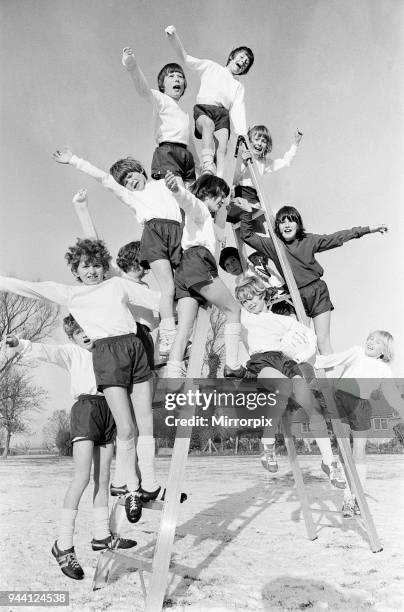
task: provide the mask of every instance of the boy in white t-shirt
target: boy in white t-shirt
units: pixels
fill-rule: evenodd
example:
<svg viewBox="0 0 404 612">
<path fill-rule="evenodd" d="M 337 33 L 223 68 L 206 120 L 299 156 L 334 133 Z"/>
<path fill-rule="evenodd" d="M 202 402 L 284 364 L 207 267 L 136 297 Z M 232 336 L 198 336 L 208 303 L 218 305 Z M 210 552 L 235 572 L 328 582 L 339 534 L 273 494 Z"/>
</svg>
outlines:
<svg viewBox="0 0 404 612">
<path fill-rule="evenodd" d="M 166 64 L 160 71 L 158 75 L 158 90 L 151 88 L 137 62 L 133 50 L 129 47 L 124 47 L 122 55 L 122 63 L 131 76 L 138 94 L 147 99 L 153 106 L 155 118 L 154 134 L 157 145 L 153 155 L 151 171 L 152 178 L 156 180 L 163 179 L 168 170 L 181 177 L 185 184 L 195 181 L 195 165 L 193 156 L 189 149 L 189 115 L 180 108 L 179 101 L 185 91 L 187 84 L 183 69 L 179 64 L 173 63 Z"/>
</svg>

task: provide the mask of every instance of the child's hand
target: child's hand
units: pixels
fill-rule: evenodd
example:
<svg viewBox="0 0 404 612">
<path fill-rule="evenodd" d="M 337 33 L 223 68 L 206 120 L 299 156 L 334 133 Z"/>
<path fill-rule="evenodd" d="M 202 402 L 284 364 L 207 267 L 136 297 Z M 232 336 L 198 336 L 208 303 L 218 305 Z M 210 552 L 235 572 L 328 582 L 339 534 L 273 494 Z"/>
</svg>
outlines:
<svg viewBox="0 0 404 612">
<path fill-rule="evenodd" d="M 165 183 L 167 187 L 171 192 L 176 193 L 179 191 L 179 187 L 177 179 L 177 176 L 170 171 L 167 171 L 165 177 Z"/>
<path fill-rule="evenodd" d="M 252 206 L 250 202 L 244 198 L 240 197 L 236 197 L 233 201 L 233 203 L 237 205 L 240 208 L 246 211 L 247 212 L 252 212 Z"/>
<path fill-rule="evenodd" d="M 136 61 L 135 56 L 133 50 L 129 47 L 125 47 L 122 52 L 122 63 L 125 68 L 129 70 L 131 70 L 136 67 Z"/>
<path fill-rule="evenodd" d="M 84 189 L 80 189 L 73 197 L 73 200 L 71 200 L 75 203 L 83 203 L 87 202 L 87 189 L 83 188 Z"/>
<path fill-rule="evenodd" d="M 298 146 L 303 136 L 303 132 L 297 130 L 294 135 L 295 142 L 296 146 Z"/>
<path fill-rule="evenodd" d="M 385 225 L 381 225 L 379 226 L 369 226 L 369 229 L 370 233 L 375 233 L 379 232 L 382 234 L 384 234 L 388 232 L 388 227 Z"/>
<path fill-rule="evenodd" d="M 15 348 L 18 346 L 19 342 L 19 340 L 17 336 L 13 335 L 7 335 L 5 341 L 6 346 L 10 348 Z"/>
<path fill-rule="evenodd" d="M 176 29 L 175 26 L 171 25 L 165 28 L 165 32 L 168 37 L 172 37 L 176 33 Z"/>
<path fill-rule="evenodd" d="M 73 154 L 69 147 L 67 146 L 62 149 L 63 150 L 58 150 L 54 152 L 52 156 L 55 161 L 59 163 L 68 164 L 69 164 L 73 155 Z"/>
<path fill-rule="evenodd" d="M 251 152 L 247 149 L 244 149 L 242 153 L 242 158 L 244 162 L 252 161 L 252 156 Z"/>
</svg>

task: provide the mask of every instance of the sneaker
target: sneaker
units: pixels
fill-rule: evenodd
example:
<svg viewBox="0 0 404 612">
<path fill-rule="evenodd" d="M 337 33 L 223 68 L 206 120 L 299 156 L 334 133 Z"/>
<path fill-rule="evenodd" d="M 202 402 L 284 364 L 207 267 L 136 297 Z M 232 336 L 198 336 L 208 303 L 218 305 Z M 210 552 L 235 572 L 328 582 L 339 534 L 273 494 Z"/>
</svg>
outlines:
<svg viewBox="0 0 404 612">
<path fill-rule="evenodd" d="M 74 547 L 72 547 L 66 550 L 59 550 L 56 540 L 51 551 L 52 554 L 58 563 L 63 573 L 64 574 L 71 579 L 80 580 L 84 578 L 84 572 L 77 559 L 75 552 Z"/>
<path fill-rule="evenodd" d="M 276 458 L 275 449 L 275 445 L 273 444 L 267 446 L 262 454 L 260 458 L 262 466 L 269 472 L 274 473 L 278 471 L 278 464 Z"/>
<path fill-rule="evenodd" d="M 135 523 L 139 521 L 141 517 L 142 513 L 142 502 L 139 490 L 137 491 L 132 491 L 128 492 L 125 498 L 125 509 L 127 518 L 130 523 Z"/>
<path fill-rule="evenodd" d="M 145 503 L 156 500 L 161 490 L 161 489 L 160 485 L 155 491 L 151 492 L 146 491 L 142 488 L 139 490 L 142 503 Z"/>
<path fill-rule="evenodd" d="M 354 513 L 356 516 L 360 516 L 361 515 L 361 511 L 357 500 L 355 497 Z"/>
<path fill-rule="evenodd" d="M 223 374 L 224 378 L 236 378 L 240 379 L 245 377 L 246 372 L 246 368 L 243 366 L 238 367 L 240 368 L 233 369 L 226 365 L 225 364 Z"/>
<path fill-rule="evenodd" d="M 355 498 L 351 497 L 344 501 L 342 509 L 342 514 L 343 518 L 349 519 L 354 517 L 355 513 Z"/>
<path fill-rule="evenodd" d="M 115 486 L 115 485 L 111 483 L 110 486 L 110 495 L 113 496 L 118 496 L 125 495 L 128 493 L 128 489 L 126 484 L 125 484 L 121 486 Z"/>
<path fill-rule="evenodd" d="M 103 539 L 99 540 L 93 539 L 91 542 L 93 552 L 94 551 L 99 551 L 107 549 L 129 549 L 135 547 L 137 544 L 137 542 L 133 540 L 120 537 L 114 537 L 110 535 Z"/>
<path fill-rule="evenodd" d="M 322 471 L 329 477 L 331 485 L 337 488 L 344 489 L 346 486 L 346 482 L 342 472 L 341 468 L 336 461 L 332 462 L 330 466 L 326 464 L 322 460 L 321 467 Z"/>
</svg>

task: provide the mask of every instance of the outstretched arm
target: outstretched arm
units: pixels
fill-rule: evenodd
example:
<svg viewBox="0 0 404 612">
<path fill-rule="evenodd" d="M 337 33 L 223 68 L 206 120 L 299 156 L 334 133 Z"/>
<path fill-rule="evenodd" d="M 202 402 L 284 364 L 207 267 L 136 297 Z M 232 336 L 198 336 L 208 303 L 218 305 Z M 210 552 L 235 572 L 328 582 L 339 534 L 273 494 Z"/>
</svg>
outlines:
<svg viewBox="0 0 404 612">
<path fill-rule="evenodd" d="M 71 294 L 72 287 L 49 281 L 47 282 L 34 282 L 26 281 L 15 278 L 0 276 L 0 291 L 6 291 L 34 299 L 45 299 L 60 305 L 67 305 Z"/>
<path fill-rule="evenodd" d="M 122 54 L 122 63 L 123 65 L 129 73 L 135 86 L 136 90 L 140 96 L 146 98 L 149 102 L 153 102 L 153 98 L 149 84 L 147 80 L 139 66 L 136 60 L 133 50 L 129 47 L 124 47 Z"/>
<path fill-rule="evenodd" d="M 302 138 L 303 133 L 297 130 L 294 136 L 294 142 L 290 148 L 285 154 L 282 158 L 278 158 L 273 160 L 270 160 L 268 164 L 265 168 L 265 173 L 274 172 L 279 170 L 285 167 L 289 167 L 295 156 L 297 152 L 299 144 Z"/>
<path fill-rule="evenodd" d="M 387 233 L 388 229 L 384 224 L 379 226 L 355 227 L 349 229 L 336 232 L 332 234 L 324 235 L 313 234 L 311 235 L 314 242 L 314 248 L 315 252 L 321 252 L 342 246 L 346 242 L 355 239 L 360 238 L 365 235 L 371 233 L 376 233 L 378 232 L 382 234 Z"/>
<path fill-rule="evenodd" d="M 199 224 L 203 223 L 210 214 L 206 206 L 189 191 L 179 184 L 177 177 L 171 171 L 167 171 L 165 178 L 165 182 L 167 187 L 173 194 L 179 205 L 195 222 Z"/>
<path fill-rule="evenodd" d="M 360 353 L 360 347 L 355 346 L 345 351 L 338 353 L 327 355 L 317 355 L 316 360 L 314 366 L 316 369 L 333 368 L 342 365 L 347 366 L 353 362 L 357 357 Z"/>
<path fill-rule="evenodd" d="M 15 336 L 7 336 L 6 341 L 7 346 L 10 347 L 10 351 L 19 354 L 26 359 L 37 359 L 48 363 L 52 363 L 69 370 L 71 363 L 71 354 L 74 349 L 73 344 L 71 348 L 69 345 L 54 345 L 37 342 L 34 343 L 28 340 L 23 339 L 19 339 Z"/>
<path fill-rule="evenodd" d="M 53 153 L 53 159 L 58 163 L 70 165 L 95 179 L 111 192 L 125 204 L 129 206 L 133 209 L 133 203 L 130 197 L 130 192 L 124 187 L 115 181 L 112 175 L 98 168 L 85 160 L 80 158 L 73 154 L 69 147 L 64 147 L 64 148 Z"/>
<path fill-rule="evenodd" d="M 79 219 L 82 229 L 85 238 L 98 240 L 98 236 L 93 220 L 89 211 L 88 206 L 87 189 L 80 189 L 74 196 L 72 201 L 77 215 Z"/>
<path fill-rule="evenodd" d="M 187 61 L 187 52 L 186 52 L 182 42 L 177 33 L 175 26 L 171 25 L 165 28 L 165 32 L 168 38 L 170 43 L 173 47 L 176 53 L 181 60 L 185 62 Z"/>
</svg>

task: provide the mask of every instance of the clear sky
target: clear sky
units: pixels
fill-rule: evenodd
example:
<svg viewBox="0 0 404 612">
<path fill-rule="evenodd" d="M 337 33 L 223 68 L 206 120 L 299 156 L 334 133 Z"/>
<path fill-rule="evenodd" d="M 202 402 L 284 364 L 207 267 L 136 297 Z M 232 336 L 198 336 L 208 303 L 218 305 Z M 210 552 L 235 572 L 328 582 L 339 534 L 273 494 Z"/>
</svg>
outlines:
<svg viewBox="0 0 404 612">
<path fill-rule="evenodd" d="M 230 49 L 243 43 L 255 50 L 255 64 L 245 79 L 248 124 L 265 123 L 273 136 L 273 154 L 282 156 L 289 147 L 298 126 L 305 134 L 293 166 L 267 177 L 266 184 L 274 210 L 289 202 L 301 211 L 307 230 L 325 234 L 351 226 L 386 223 L 390 229 L 388 236 L 371 235 L 319 256 L 335 307 L 332 319 L 332 341 L 337 351 L 362 342 L 370 329 L 383 328 L 393 332 L 397 346 L 394 373 L 404 377 L 403 258 L 403 113 L 402 109 L 403 39 L 403 3 L 392 0 L 157 0 L 150 1 L 126 0 L 3 0 L 0 5 L 2 34 L 0 43 L 2 88 L 0 165 L 2 192 L 0 234 L 0 272 L 34 280 L 54 280 L 69 283 L 73 280 L 62 256 L 81 231 L 69 202 L 78 188 L 87 187 L 97 227 L 115 255 L 120 245 L 139 237 L 140 232 L 132 214 L 90 179 L 67 167 L 57 165 L 51 158 L 52 151 L 68 143 L 77 154 L 106 169 L 118 158 L 132 153 L 150 167 L 153 145 L 151 110 L 137 95 L 120 59 L 122 47 L 131 45 L 150 83 L 155 87 L 157 72 L 167 61 L 177 61 L 164 35 L 164 26 L 174 23 L 188 51 L 195 56 L 225 62 Z M 49 410 L 71 407 L 66 375 L 55 368 L 40 367 L 36 379 L 50 389 Z M 191 113 L 199 82 L 193 74 L 188 74 L 188 88 L 183 100 L 183 107 Z M 61 342 L 61 332 L 54 337 Z"/>
</svg>

